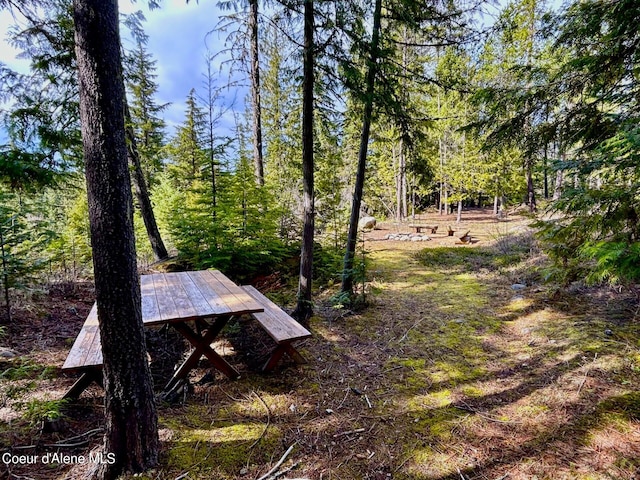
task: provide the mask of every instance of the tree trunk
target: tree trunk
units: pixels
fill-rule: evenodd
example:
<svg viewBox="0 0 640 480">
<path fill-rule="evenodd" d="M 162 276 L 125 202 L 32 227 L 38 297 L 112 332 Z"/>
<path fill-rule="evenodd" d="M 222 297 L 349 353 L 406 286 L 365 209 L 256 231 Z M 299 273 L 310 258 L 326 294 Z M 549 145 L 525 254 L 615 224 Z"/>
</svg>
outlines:
<svg viewBox="0 0 640 480">
<path fill-rule="evenodd" d="M 554 191 L 553 196 L 553 200 L 557 200 L 561 197 L 563 185 L 563 179 L 564 175 L 563 170 L 557 170 L 555 180 Z"/>
<path fill-rule="evenodd" d="M 97 305 L 104 363 L 105 410 L 106 424 L 104 452 L 114 455 L 115 462 L 99 465 L 100 478 L 113 479 L 124 471 L 141 472 L 157 465 L 159 447 L 156 410 L 151 377 L 147 362 L 141 311 L 140 289 L 137 271 L 133 227 L 133 207 L 130 178 L 127 162 L 123 101 L 125 97 L 121 62 L 117 0 L 74 0 L 74 17 L 80 100 L 80 115 L 84 152 Z"/>
<path fill-rule="evenodd" d="M 168 258 L 168 253 L 161 237 L 154 214 L 146 182 L 144 173 L 142 169 L 138 150 L 126 97 L 124 101 L 128 160 L 133 169 L 133 185 L 138 205 L 156 261 L 164 260 Z"/>
<path fill-rule="evenodd" d="M 302 128 L 303 150 L 303 160 L 302 164 L 303 176 L 303 195 L 304 223 L 302 241 L 298 296 L 296 309 L 293 313 L 294 317 L 303 323 L 307 323 L 313 312 L 311 291 L 312 285 L 313 261 L 314 226 L 314 162 L 313 149 L 314 145 L 313 124 L 314 57 L 313 53 L 314 43 L 313 39 L 314 17 L 313 0 L 304 0 L 304 67 L 303 90 L 303 124 Z"/>
<path fill-rule="evenodd" d="M 10 295 L 9 278 L 7 260 L 7 256 L 5 248 L 4 228 L 0 223 L 0 246 L 2 258 L 2 273 L 4 297 L 5 301 L 6 317 L 6 321 L 0 322 L 0 324 L 7 325 L 11 327 L 12 322 L 11 309 Z"/>
<path fill-rule="evenodd" d="M 450 208 L 448 194 L 448 187 L 446 183 L 445 182 L 444 189 L 444 214 L 448 216 L 450 212 Z"/>
<path fill-rule="evenodd" d="M 251 65 L 250 71 L 252 104 L 253 112 L 253 137 L 254 167 L 256 180 L 258 185 L 264 186 L 264 176 L 262 135 L 261 114 L 260 83 L 259 49 L 258 40 L 258 0 L 249 0 L 250 11 L 249 16 L 249 25 L 251 49 L 250 53 L 251 57 L 250 61 Z"/>
<path fill-rule="evenodd" d="M 401 184 L 401 168 L 400 161 L 396 153 L 396 147 L 395 142 L 392 146 L 392 154 L 395 176 L 396 198 L 396 209 L 395 214 L 397 222 L 401 222 L 403 217 L 402 216 L 402 201 L 401 197 L 402 193 Z"/>
<path fill-rule="evenodd" d="M 458 203 L 456 224 L 457 222 L 458 224 L 461 222 L 461 218 L 462 212 L 463 204 L 462 200 L 459 200 Z"/>
<path fill-rule="evenodd" d="M 546 199 L 547 201 L 549 197 L 548 174 L 548 147 L 549 146 L 545 145 L 544 152 L 544 163 L 543 167 L 544 179 L 544 192 L 543 192 L 545 201 Z"/>
<path fill-rule="evenodd" d="M 404 142 L 401 138 L 399 147 L 400 149 L 400 153 L 399 151 L 400 159 L 401 185 L 401 197 L 402 217 L 406 219 L 408 216 L 408 207 L 407 205 L 408 189 L 406 160 Z"/>
<path fill-rule="evenodd" d="M 529 210 L 531 213 L 536 212 L 537 209 L 535 193 L 533 178 L 533 167 L 532 162 L 530 159 L 527 163 L 527 201 L 529 206 Z"/>
<path fill-rule="evenodd" d="M 498 198 L 499 198 L 497 194 L 495 195 L 494 196 L 493 213 L 495 215 L 499 214 L 498 213 Z"/>
<path fill-rule="evenodd" d="M 374 13 L 371 49 L 366 82 L 365 104 L 363 115 L 363 122 L 358 157 L 358 164 L 352 204 L 342 278 L 341 291 L 353 296 L 353 268 L 357 238 L 359 217 L 366 170 L 366 162 L 373 109 L 375 79 L 377 71 L 379 36 L 380 38 L 382 0 L 376 0 Z"/>
</svg>

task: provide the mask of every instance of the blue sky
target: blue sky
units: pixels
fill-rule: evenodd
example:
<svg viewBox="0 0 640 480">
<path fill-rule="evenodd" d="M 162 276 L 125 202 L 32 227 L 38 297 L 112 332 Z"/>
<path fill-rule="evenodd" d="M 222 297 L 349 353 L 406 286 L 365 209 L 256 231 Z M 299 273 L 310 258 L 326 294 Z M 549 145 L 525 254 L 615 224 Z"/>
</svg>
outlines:
<svg viewBox="0 0 640 480">
<path fill-rule="evenodd" d="M 175 127 L 184 120 L 185 100 L 191 88 L 204 92 L 203 87 L 207 48 L 214 53 L 224 50 L 224 36 L 215 32 L 206 36 L 219 22 L 219 10 L 216 6 L 217 0 L 192 0 L 187 4 L 186 0 L 161 0 L 162 8 L 149 11 L 146 0 L 139 0 L 134 3 L 129 0 L 119 0 L 120 13 L 132 13 L 141 10 L 145 17 L 144 28 L 149 38 L 148 49 L 157 62 L 157 81 L 159 88 L 156 100 L 160 104 L 170 104 L 164 114 L 168 126 L 167 133 L 172 135 Z M 18 52 L 8 44 L 4 35 L 0 44 L 0 61 L 19 71 L 25 72 L 28 68 L 28 60 L 17 58 Z M 234 110 L 243 110 L 244 92 L 229 91 L 222 100 L 228 106 L 235 99 Z M 3 10 L 0 14 L 0 32 L 5 32 L 14 21 L 9 12 Z M 221 120 L 220 128 L 228 134 L 234 123 L 232 111 L 228 111 Z M 223 85 L 227 80 L 227 73 L 220 73 L 218 85 Z M 215 72 L 219 70 L 220 60 L 215 64 Z M 131 42 L 124 38 L 125 44 L 131 46 Z M 127 31 L 122 30 L 123 37 Z"/>
<path fill-rule="evenodd" d="M 157 62 L 158 103 L 170 103 L 170 107 L 164 112 L 171 134 L 174 126 L 180 124 L 184 118 L 185 100 L 192 87 L 204 94 L 203 85 L 207 51 L 217 53 L 224 49 L 224 36 L 216 32 L 209 34 L 219 22 L 219 10 L 216 6 L 217 0 L 201 0 L 197 3 L 193 0 L 187 4 L 186 0 L 161 0 L 162 8 L 149 11 L 146 0 L 138 0 L 135 4 L 128 0 L 120 0 L 120 11 L 125 14 L 141 10 L 147 20 L 144 24 L 145 31 L 149 37 L 148 49 Z M 238 96 L 233 92 L 227 92 L 226 103 L 232 102 L 237 96 L 238 104 L 233 108 L 242 109 L 243 95 Z M 221 120 L 225 129 L 231 128 L 233 124 L 233 115 L 229 113 Z M 227 80 L 227 74 L 221 72 L 218 84 L 223 85 Z M 214 66 L 214 72 L 219 72 L 220 60 Z"/>
</svg>

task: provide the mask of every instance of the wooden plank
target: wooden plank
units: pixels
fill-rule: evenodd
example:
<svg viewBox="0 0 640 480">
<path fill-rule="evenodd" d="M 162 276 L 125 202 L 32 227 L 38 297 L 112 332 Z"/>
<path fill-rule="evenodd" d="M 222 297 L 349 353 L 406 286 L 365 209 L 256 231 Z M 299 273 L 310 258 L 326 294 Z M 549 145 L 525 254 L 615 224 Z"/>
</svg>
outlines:
<svg viewBox="0 0 640 480">
<path fill-rule="evenodd" d="M 179 318 L 183 320 L 190 320 L 198 317 L 198 312 L 194 306 L 188 294 L 184 288 L 179 273 L 167 273 L 163 275 L 168 288 L 168 293 L 172 298 L 175 304 Z"/>
<path fill-rule="evenodd" d="M 93 325 L 97 326 L 99 324 L 98 319 L 97 309 L 97 305 L 94 301 L 94 303 L 85 321 L 84 326 Z"/>
<path fill-rule="evenodd" d="M 84 362 L 84 367 L 88 367 L 103 366 L 103 357 L 101 347 L 101 343 L 100 332 L 98 328 L 94 336 L 88 352 Z"/>
<path fill-rule="evenodd" d="M 97 308 L 97 304 L 94 303 L 90 312 L 69 353 L 63 365 L 62 369 L 77 369 L 85 366 L 89 355 L 91 354 L 97 336 L 98 349 L 100 348 L 99 331 Z"/>
<path fill-rule="evenodd" d="M 141 275 L 140 279 L 141 295 L 142 317 L 144 324 L 149 324 L 160 323 L 162 320 L 159 309 L 152 275 Z"/>
<path fill-rule="evenodd" d="M 211 307 L 190 276 L 188 272 L 179 272 L 170 274 L 172 276 L 180 283 L 198 317 L 205 317 L 213 315 Z"/>
<path fill-rule="evenodd" d="M 240 374 L 232 366 L 209 346 L 227 322 L 228 317 L 219 317 L 219 324 L 214 326 L 201 337 L 194 332 L 184 323 L 177 322 L 171 325 L 182 334 L 195 348 L 190 356 L 174 374 L 167 387 L 171 385 L 177 380 L 181 378 L 185 378 L 190 370 L 196 365 L 202 355 L 205 355 L 214 367 L 222 372 L 229 378 L 234 379 L 239 378 Z"/>
<path fill-rule="evenodd" d="M 69 353 L 62 367 L 63 370 L 77 368 L 81 366 L 86 356 L 89 345 L 89 343 L 86 338 L 89 331 L 83 326 L 75 340 Z"/>
<path fill-rule="evenodd" d="M 208 271 L 208 274 L 218 282 L 218 291 L 223 292 L 222 295 L 223 301 L 228 305 L 232 312 L 239 314 L 257 312 L 262 311 L 264 308 L 262 304 L 256 300 L 240 287 L 231 281 L 218 270 Z"/>
<path fill-rule="evenodd" d="M 91 353 L 91 349 L 94 348 L 95 337 L 98 336 L 98 346 L 99 344 L 99 327 L 96 325 L 84 325 L 73 345 L 62 368 L 65 369 L 76 369 L 86 366 L 87 358 Z"/>
<path fill-rule="evenodd" d="M 242 288 L 256 300 L 262 304 L 264 308 L 264 312 L 253 313 L 252 315 L 261 325 L 268 334 L 278 343 L 286 342 L 298 339 L 307 338 L 311 336 L 310 332 L 287 314 L 283 310 L 252 286 L 243 286 Z"/>
<path fill-rule="evenodd" d="M 228 314 L 232 312 L 228 305 L 223 301 L 220 294 L 217 290 L 219 288 L 219 282 L 214 280 L 206 271 L 194 271 L 190 272 L 187 272 L 190 278 L 193 282 L 210 307 L 210 311 L 209 315 L 215 315 Z"/>
<path fill-rule="evenodd" d="M 159 312 L 161 318 L 164 323 L 173 320 L 180 319 L 179 313 L 173 298 L 173 293 L 170 289 L 168 284 L 163 274 L 153 274 L 152 276 Z"/>
<path fill-rule="evenodd" d="M 86 370 L 82 375 L 69 389 L 62 398 L 65 399 L 70 399 L 74 400 L 78 398 L 83 391 L 92 383 L 94 382 L 101 384 L 102 382 L 102 373 L 101 369 L 96 369 L 92 368 Z"/>
</svg>

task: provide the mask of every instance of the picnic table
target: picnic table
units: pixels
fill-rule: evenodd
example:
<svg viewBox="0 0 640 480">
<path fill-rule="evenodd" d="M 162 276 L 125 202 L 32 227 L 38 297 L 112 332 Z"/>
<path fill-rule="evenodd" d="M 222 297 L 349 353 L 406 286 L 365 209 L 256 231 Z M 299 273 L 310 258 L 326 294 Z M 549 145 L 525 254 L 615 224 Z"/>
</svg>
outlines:
<svg viewBox="0 0 640 480">
<path fill-rule="evenodd" d="M 181 380 L 186 378 L 190 370 L 196 366 L 201 356 L 205 355 L 215 367 L 230 378 L 237 378 L 240 374 L 212 348 L 211 344 L 231 318 L 245 314 L 254 314 L 264 311 L 264 306 L 245 290 L 233 282 L 220 272 L 215 270 L 196 271 L 142 275 L 140 279 L 142 308 L 142 321 L 145 326 L 169 324 L 184 336 L 193 345 L 194 350 L 176 371 L 164 390 L 169 390 Z M 102 380 L 102 357 L 97 309 L 95 303 L 63 366 L 63 370 L 80 371 L 84 373 L 65 395 L 65 398 L 75 398 L 94 381 L 101 384 Z M 197 328 L 193 329 L 189 323 L 194 323 Z"/>
<path fill-rule="evenodd" d="M 413 224 L 409 224 L 408 226 L 416 230 L 416 233 L 421 233 L 423 229 L 430 230 L 432 234 L 436 234 L 438 227 L 438 225 Z"/>
</svg>

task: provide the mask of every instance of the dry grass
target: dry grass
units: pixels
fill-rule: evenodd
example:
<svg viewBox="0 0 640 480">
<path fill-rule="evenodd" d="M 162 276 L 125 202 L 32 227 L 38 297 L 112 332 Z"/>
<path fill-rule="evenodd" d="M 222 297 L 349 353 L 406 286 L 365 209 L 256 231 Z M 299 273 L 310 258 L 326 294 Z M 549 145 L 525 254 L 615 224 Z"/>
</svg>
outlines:
<svg viewBox="0 0 640 480">
<path fill-rule="evenodd" d="M 539 479 L 603 480 L 640 478 L 640 406 L 637 302 L 634 293 L 605 288 L 560 290 L 539 282 L 543 258 L 527 233 L 525 218 L 499 223 L 478 212 L 463 225 L 478 241 L 470 246 L 455 245 L 455 238 L 435 235 L 431 242 L 393 242 L 380 239 L 398 226 L 387 225 L 367 235 L 366 246 L 370 253 L 368 309 L 345 318 L 323 305 L 310 325 L 314 335 L 301 349 L 310 362 L 300 368 L 287 363 L 275 374 L 263 375 L 255 371 L 268 347 L 268 340 L 248 325 L 229 333 L 228 357 L 243 374 L 239 381 L 229 381 L 217 375 L 211 383 L 196 386 L 183 404 L 159 408 L 163 453 L 160 467 L 143 478 L 164 479 L 187 478 L 256 479 L 268 472 L 291 445 L 295 446 L 280 468 L 294 468 L 281 478 L 333 479 L 526 480 Z M 47 434 L 27 428 L 19 419 L 4 423 L 1 438 L 5 447 L 70 436 L 99 424 L 101 392 L 95 388 L 67 411 L 67 427 L 62 432 Z M 62 466 L 36 472 L 14 468 L 11 474 L 63 479 L 69 467 Z M 64 389 L 73 380 L 57 377 L 49 388 Z M 424 218 L 425 222 L 436 222 L 444 232 L 450 219 Z M 528 285 L 520 292 L 510 288 L 516 281 Z M 194 382 L 207 372 L 205 367 L 194 371 Z M 87 452 L 99 438 L 73 452 Z"/>
</svg>

